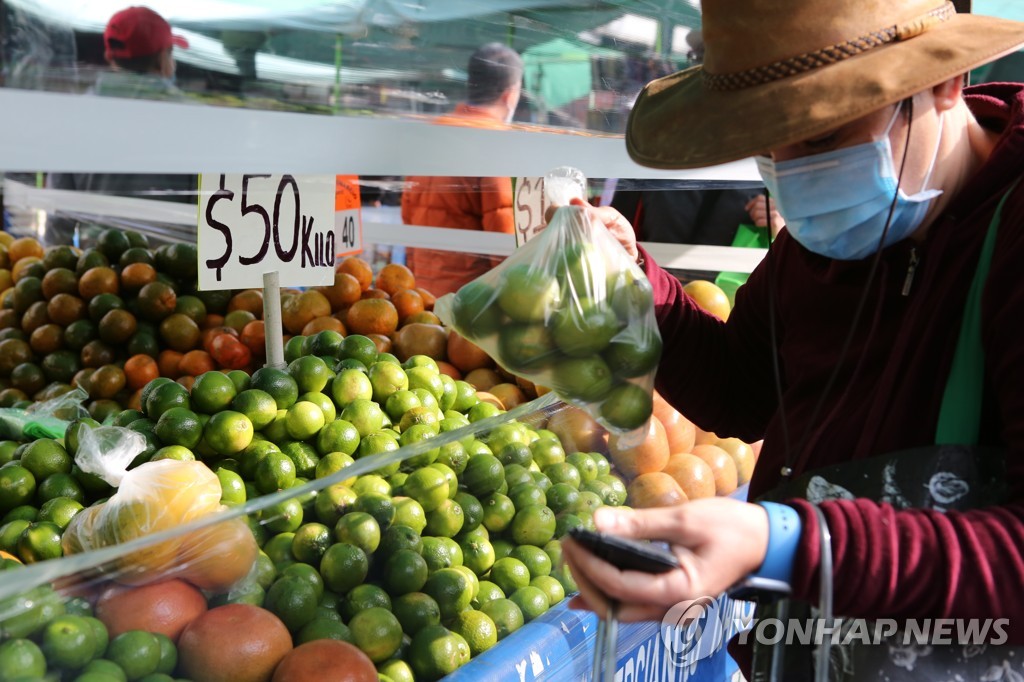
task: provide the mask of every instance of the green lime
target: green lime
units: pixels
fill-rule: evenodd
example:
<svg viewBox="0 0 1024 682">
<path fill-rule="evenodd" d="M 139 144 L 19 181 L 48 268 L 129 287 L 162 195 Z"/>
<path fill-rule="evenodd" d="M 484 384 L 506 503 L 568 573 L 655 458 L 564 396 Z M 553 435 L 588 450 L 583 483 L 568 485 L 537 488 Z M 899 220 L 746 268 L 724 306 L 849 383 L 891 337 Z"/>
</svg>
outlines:
<svg viewBox="0 0 1024 682">
<path fill-rule="evenodd" d="M 200 418 L 195 412 L 183 407 L 173 407 L 164 412 L 158 419 L 154 428 L 154 433 L 164 445 L 178 445 L 193 450 L 198 446 L 203 434 L 203 428 Z"/>
<path fill-rule="evenodd" d="M 178 445 L 170 445 L 161 448 L 154 453 L 149 461 L 158 461 L 167 459 L 178 461 L 196 461 L 195 453 L 191 449 Z"/>
<path fill-rule="evenodd" d="M 34 497 L 36 489 L 36 479 L 28 469 L 18 464 L 9 464 L 0 468 L 0 511 L 5 513 L 11 509 L 25 504 L 31 501 Z"/>
<path fill-rule="evenodd" d="M 613 388 L 613 375 L 611 370 L 603 359 L 598 354 L 585 357 L 568 358 L 561 361 L 554 366 L 551 382 L 551 386 L 560 396 L 586 403 L 591 403 L 603 400 Z"/>
<path fill-rule="evenodd" d="M 317 434 L 325 425 L 325 419 L 323 411 L 314 403 L 302 401 L 294 403 L 287 411 L 286 426 L 289 436 L 297 440 L 304 440 Z"/>
<path fill-rule="evenodd" d="M 515 515 L 515 507 L 510 498 L 500 493 L 494 493 L 480 500 L 483 508 L 483 514 L 482 525 L 491 533 L 500 533 L 510 525 Z"/>
<path fill-rule="evenodd" d="M 365 583 L 355 587 L 345 595 L 339 605 L 340 614 L 347 622 L 356 614 L 364 610 L 377 607 L 391 610 L 391 599 L 384 589 L 374 584 Z"/>
<path fill-rule="evenodd" d="M 427 512 L 427 520 L 426 531 L 429 535 L 441 537 L 453 537 L 460 532 L 464 523 L 464 515 L 461 506 L 453 500 L 445 499 L 433 510 Z"/>
<path fill-rule="evenodd" d="M 309 582 L 298 577 L 281 576 L 270 588 L 267 592 L 264 607 L 279 617 L 291 633 L 297 632 L 314 618 L 318 601 L 315 589 Z"/>
<path fill-rule="evenodd" d="M 422 554 L 422 538 L 416 530 L 406 525 L 395 523 L 383 533 L 376 555 L 386 559 L 390 557 L 400 550 L 409 550 L 418 554 Z"/>
<path fill-rule="evenodd" d="M 190 410 L 191 403 L 189 391 L 183 386 L 171 380 L 166 383 L 162 383 L 153 388 L 143 404 L 145 412 L 150 419 L 157 420 L 165 412 L 174 407 L 182 407 Z M 155 379 L 142 391 L 149 389 L 159 379 Z"/>
<path fill-rule="evenodd" d="M 463 572 L 454 568 L 440 568 L 430 574 L 423 588 L 423 592 L 429 595 L 438 603 L 443 621 L 452 618 L 468 607 L 473 597 L 471 582 Z"/>
<path fill-rule="evenodd" d="M 40 507 L 37 521 L 47 521 L 53 523 L 62 531 L 66 529 L 68 525 L 75 515 L 83 509 L 83 505 L 76 500 L 66 497 L 57 497 L 49 500 Z"/>
<path fill-rule="evenodd" d="M 339 620 L 329 618 L 317 617 L 305 625 L 294 637 L 296 645 L 321 639 L 329 639 L 354 643 L 350 628 Z"/>
<path fill-rule="evenodd" d="M 458 491 L 459 487 L 459 479 L 456 473 L 449 467 L 438 462 L 433 462 L 428 468 L 434 469 L 442 473 L 448 484 L 448 498 L 453 499 Z"/>
<path fill-rule="evenodd" d="M 426 562 L 420 554 L 411 549 L 399 549 L 390 556 L 384 566 L 383 585 L 393 597 L 420 591 L 424 586 L 428 578 L 429 570 Z"/>
<path fill-rule="evenodd" d="M 560 582 L 555 578 L 549 575 L 535 576 L 531 581 L 530 586 L 541 590 L 545 595 L 550 605 L 554 606 L 562 601 L 566 597 L 565 590 Z"/>
<path fill-rule="evenodd" d="M 75 678 L 75 682 L 79 682 L 87 675 L 92 675 L 96 677 L 86 678 L 86 682 L 92 681 L 93 682 L 127 682 L 127 678 L 123 670 L 114 662 L 104 659 L 94 659 L 85 666 L 80 672 L 80 676 Z"/>
<path fill-rule="evenodd" d="M 403 486 L 403 490 L 406 495 L 420 504 L 424 511 L 429 512 L 438 508 L 445 500 L 449 499 L 449 483 L 444 473 L 435 468 L 425 467 L 411 473 Z"/>
<path fill-rule="evenodd" d="M 597 508 L 604 505 L 603 499 L 596 493 L 589 491 L 581 491 L 576 503 L 572 509 L 572 512 L 582 517 L 591 517 Z"/>
<path fill-rule="evenodd" d="M 578 489 L 569 483 L 560 482 L 552 485 L 552 487 L 547 491 L 546 496 L 548 506 L 557 514 L 575 507 L 579 497 L 579 493 Z"/>
<path fill-rule="evenodd" d="M 546 504 L 546 494 L 539 486 L 534 483 L 532 478 L 529 473 L 524 471 L 529 481 L 518 483 L 511 487 L 507 495 L 512 501 L 516 509 L 521 509 L 528 506 L 538 505 L 542 506 Z"/>
<path fill-rule="evenodd" d="M 367 374 L 357 369 L 342 369 L 332 380 L 330 386 L 330 393 L 338 409 L 343 409 L 355 400 L 370 400 L 373 396 L 373 386 Z"/>
<path fill-rule="evenodd" d="M 431 572 L 464 564 L 464 558 L 461 548 L 455 541 L 449 538 L 426 536 L 422 540 L 422 556 L 426 560 L 428 568 Z"/>
<path fill-rule="evenodd" d="M 352 424 L 356 429 L 361 437 L 383 429 L 385 414 L 378 404 L 368 399 L 356 399 L 347 404 L 341 411 L 340 418 Z"/>
<path fill-rule="evenodd" d="M 353 485 L 353 489 L 360 495 L 371 493 L 376 493 L 382 495 L 391 495 L 391 489 L 390 485 L 385 478 L 376 474 L 366 474 L 359 477 Z"/>
<path fill-rule="evenodd" d="M 161 633 L 154 633 L 158 639 L 160 644 L 160 660 L 155 674 L 169 677 L 174 671 L 177 666 L 178 656 L 176 647 L 174 641 L 166 635 Z M 151 680 L 153 676 L 152 674 L 142 680 Z"/>
<path fill-rule="evenodd" d="M 320 572 L 328 589 L 340 594 L 346 593 L 365 579 L 369 568 L 366 554 L 358 547 L 344 543 L 337 543 L 328 548 L 323 557 L 320 564 Z"/>
<path fill-rule="evenodd" d="M 402 659 L 397 658 L 393 658 L 378 665 L 377 669 L 380 682 L 414 682 L 415 676 L 410 665 Z"/>
<path fill-rule="evenodd" d="M 357 493 L 345 484 L 339 483 L 330 486 L 319 492 L 314 503 L 314 509 L 317 517 L 321 523 L 332 526 L 346 513 L 352 509 L 357 498 Z"/>
<path fill-rule="evenodd" d="M 503 272 L 498 295 L 498 305 L 512 320 L 520 322 L 542 322 L 548 319 L 560 301 L 561 293 L 558 282 L 544 270 L 528 264 L 513 265 Z"/>
<path fill-rule="evenodd" d="M 239 393 L 233 398 L 230 404 L 231 409 L 244 415 L 249 419 L 255 430 L 259 431 L 272 423 L 277 413 L 277 403 L 271 395 L 262 390 L 250 388 Z"/>
<path fill-rule="evenodd" d="M 464 565 L 470 569 L 475 575 L 482 576 L 488 572 L 496 559 L 493 546 L 487 539 L 471 540 L 463 539 L 459 541 L 459 545 L 463 552 L 464 561 Z"/>
<path fill-rule="evenodd" d="M 550 558 L 546 552 L 540 547 L 529 545 L 521 545 L 514 548 L 511 553 L 510 557 L 521 561 L 527 568 L 531 577 L 535 578 L 539 576 L 548 576 L 552 569 L 552 563 Z"/>
<path fill-rule="evenodd" d="M 132 630 L 123 633 L 112 639 L 104 656 L 122 668 L 129 682 L 139 679 L 156 671 L 160 663 L 161 657 L 161 648 L 159 639 L 153 634 L 140 630 Z"/>
<path fill-rule="evenodd" d="M 301 526 L 304 514 L 302 504 L 298 499 L 291 498 L 269 506 L 261 510 L 260 514 L 261 522 L 268 531 L 275 533 L 293 533 Z"/>
<path fill-rule="evenodd" d="M 506 596 L 502 590 L 495 584 L 488 580 L 481 580 L 479 584 L 478 593 L 475 601 L 477 609 L 490 602 L 499 599 L 504 599 Z"/>
<path fill-rule="evenodd" d="M 302 356 L 302 349 L 307 337 L 300 335 L 294 336 L 286 342 L 284 350 L 284 361 L 290 363 Z"/>
<path fill-rule="evenodd" d="M 603 355 L 609 367 L 615 376 L 621 378 L 632 378 L 644 376 L 656 369 L 661 357 L 662 349 L 662 342 L 659 334 L 644 328 L 629 328 L 625 333 L 621 334 L 608 345 Z"/>
<path fill-rule="evenodd" d="M 461 636 L 440 625 L 430 625 L 421 629 L 413 638 L 407 654 L 409 662 L 417 679 L 437 680 L 455 671 L 470 660 L 470 651 L 468 645 Z"/>
<path fill-rule="evenodd" d="M 19 557 L 27 564 L 61 557 L 63 553 L 61 545 L 61 528 L 52 522 L 31 522 L 22 532 L 17 545 Z"/>
<path fill-rule="evenodd" d="M 506 595 L 510 595 L 520 588 L 526 587 L 529 583 L 531 576 L 527 567 L 522 561 L 509 556 L 496 560 L 491 569 L 489 580 L 496 584 Z"/>
<path fill-rule="evenodd" d="M 84 490 L 79 482 L 71 474 L 57 473 L 49 476 L 38 485 L 36 492 L 36 501 L 41 504 L 49 500 L 59 497 L 67 497 L 83 503 L 86 501 Z M 149 457 L 144 451 L 143 456 Z"/>
<path fill-rule="evenodd" d="M 321 458 L 317 464 L 315 471 L 315 479 L 324 478 L 335 474 L 354 464 L 354 459 L 349 455 L 343 452 L 335 451 L 327 454 Z M 355 479 L 351 478 L 340 482 L 343 484 L 353 483 Z"/>
<path fill-rule="evenodd" d="M 355 643 L 375 664 L 385 661 L 397 652 L 402 643 L 402 627 L 395 615 L 385 608 L 375 607 L 358 612 L 348 623 Z"/>
<path fill-rule="evenodd" d="M 250 384 L 251 388 L 261 390 L 269 394 L 276 402 L 278 409 L 286 409 L 296 402 L 299 393 L 298 384 L 287 371 L 269 367 L 265 367 L 255 371 L 252 375 Z"/>
<path fill-rule="evenodd" d="M 452 624 L 452 630 L 462 636 L 470 647 L 471 655 L 476 656 L 494 646 L 498 640 L 497 628 L 493 620 L 488 616 L 480 611 L 469 609 L 457 615 Z"/>
<path fill-rule="evenodd" d="M 222 466 L 217 469 L 216 474 L 220 483 L 221 491 L 221 503 L 229 505 L 234 505 L 243 504 L 247 499 L 244 481 L 239 474 Z"/>
<path fill-rule="evenodd" d="M 70 475 L 73 462 L 71 457 L 59 443 L 51 439 L 41 439 L 34 442 L 22 453 L 21 466 L 30 471 L 37 481 L 41 481 L 53 474 L 61 473 Z"/>
<path fill-rule="evenodd" d="M 596 480 L 598 473 L 598 468 L 596 462 L 588 453 L 576 452 L 568 456 L 566 461 L 571 464 L 579 471 L 581 480 L 583 483 Z"/>
<path fill-rule="evenodd" d="M 23 532 L 32 522 L 25 519 L 16 519 L 4 523 L 0 528 L 0 550 L 8 553 L 14 555 L 18 554 L 18 542 Z"/>
<path fill-rule="evenodd" d="M 393 499 L 395 511 L 395 516 L 393 520 L 393 525 L 403 525 L 408 527 L 418 534 L 422 533 L 426 525 L 426 513 L 420 503 L 416 500 L 410 497 L 402 496 Z M 403 485 L 403 492 L 406 492 L 408 477 Z"/>
<path fill-rule="evenodd" d="M 315 405 L 323 412 L 325 424 L 333 422 L 337 417 L 337 411 L 332 399 L 328 396 L 319 392 L 308 392 L 300 395 L 297 402 L 307 402 Z"/>
<path fill-rule="evenodd" d="M 378 353 L 377 347 L 373 340 L 363 335 L 351 334 L 343 339 L 338 350 L 337 356 L 341 359 L 352 359 L 357 360 L 368 367 L 373 364 L 376 360 Z"/>
<path fill-rule="evenodd" d="M 353 424 L 343 419 L 336 419 L 325 426 L 317 436 L 317 449 L 322 456 L 334 452 L 341 452 L 348 455 L 353 455 L 357 450 L 360 439 L 360 433 Z"/>
<path fill-rule="evenodd" d="M 36 643 L 30 640 L 21 638 L 8 640 L 0 644 L 0 677 L 11 680 L 22 679 L 34 679 L 43 678 L 47 669 L 46 659 L 42 651 Z"/>
<path fill-rule="evenodd" d="M 372 387 L 372 399 L 378 403 L 385 404 L 389 397 L 400 391 L 409 390 L 409 381 L 405 370 L 399 365 L 389 362 L 376 362 L 369 366 L 368 377 Z"/>
<path fill-rule="evenodd" d="M 237 394 L 236 386 L 230 377 L 220 371 L 209 371 L 198 376 L 192 387 L 190 394 L 192 407 L 198 412 L 209 414 L 214 414 L 228 408 Z"/>
<path fill-rule="evenodd" d="M 288 373 L 295 381 L 298 387 L 298 393 L 319 392 L 326 386 L 334 373 L 325 361 L 315 355 L 306 355 L 291 362 L 288 367 Z"/>
<path fill-rule="evenodd" d="M 547 611 L 550 606 L 547 594 L 539 588 L 527 585 L 516 590 L 510 595 L 509 599 L 515 603 L 520 609 L 526 622 L 530 622 Z"/>
<path fill-rule="evenodd" d="M 354 511 L 367 513 L 375 519 L 382 530 L 386 530 L 393 522 L 395 514 L 394 504 L 390 496 L 382 493 L 367 492 L 359 495 L 353 507 Z"/>
<path fill-rule="evenodd" d="M 287 455 L 277 452 L 270 452 L 258 461 L 255 468 L 255 483 L 258 490 L 264 495 L 291 487 L 296 478 L 296 470 L 294 462 Z"/>
<path fill-rule="evenodd" d="M 20 520 L 31 522 L 36 521 L 40 515 L 41 509 L 35 507 L 31 505 L 21 505 L 11 510 L 5 514 L 0 522 L 0 524 L 5 524 L 11 521 Z M 53 519 L 40 519 L 45 520 L 53 521 Z M 66 498 L 55 498 L 58 499 L 68 499 Z"/>
<path fill-rule="evenodd" d="M 653 404 L 651 394 L 641 386 L 627 383 L 614 388 L 605 399 L 601 407 L 601 416 L 612 427 L 624 430 L 636 429 L 644 425 L 651 416 L 653 409 Z"/>
<path fill-rule="evenodd" d="M 577 469 L 567 462 L 560 462 L 543 467 L 542 471 L 545 476 L 551 481 L 553 486 L 560 484 L 566 484 L 577 490 L 582 482 L 581 477 Z"/>
<path fill-rule="evenodd" d="M 575 357 L 586 357 L 603 351 L 623 326 L 613 310 L 602 305 L 594 305 L 590 299 L 582 298 L 555 315 L 553 331 L 555 341 L 561 350 L 568 355 Z"/>
<path fill-rule="evenodd" d="M 332 542 L 330 529 L 326 525 L 319 523 L 305 523 L 296 530 L 292 543 L 292 553 L 296 560 L 306 564 L 319 565 L 323 555 Z"/>
<path fill-rule="evenodd" d="M 483 506 L 478 498 L 465 491 L 460 491 L 456 493 L 454 500 L 463 511 L 463 522 L 461 530 L 463 533 L 474 530 L 480 526 L 483 520 L 484 511 Z"/>
<path fill-rule="evenodd" d="M 480 611 L 489 617 L 495 625 L 497 630 L 497 637 L 499 641 L 523 626 L 525 622 L 524 616 L 519 606 L 508 598 L 496 598 L 480 606 Z"/>
<path fill-rule="evenodd" d="M 491 454 L 478 454 L 470 457 L 466 469 L 462 475 L 461 480 L 471 494 L 478 497 L 484 497 L 496 491 L 504 480 L 504 470 L 500 461 Z"/>
<path fill-rule="evenodd" d="M 411 592 L 397 597 L 393 600 L 392 611 L 399 621 L 404 632 L 409 636 L 413 636 L 424 627 L 431 625 L 436 625 L 440 623 L 440 608 L 435 600 L 428 595 L 421 592 Z"/>
<path fill-rule="evenodd" d="M 389 395 L 385 403 L 385 411 L 393 422 L 398 422 L 407 411 L 413 408 L 422 406 L 420 401 L 416 394 L 409 390 L 408 389 L 398 390 Z"/>
<path fill-rule="evenodd" d="M 511 524 L 511 536 L 514 542 L 520 545 L 532 545 L 541 547 L 553 538 L 556 525 L 555 513 L 548 507 L 541 505 L 531 505 L 518 510 Z"/>
<path fill-rule="evenodd" d="M 551 366 L 557 366 L 566 359 L 559 354 L 549 329 L 541 324 L 512 324 L 501 327 L 498 338 L 498 357 L 503 366 L 514 372 L 535 372 Z"/>
<path fill-rule="evenodd" d="M 217 453 L 223 455 L 232 455 L 245 449 L 252 441 L 254 430 L 252 422 L 243 414 L 229 410 L 225 410 L 213 415 L 203 428 L 203 437 L 206 443 Z"/>
<path fill-rule="evenodd" d="M 381 541 L 381 528 L 376 518 L 368 513 L 360 511 L 348 512 L 338 520 L 334 530 L 334 536 L 337 542 L 347 543 L 360 548 L 368 555 L 376 551 Z M 357 505 L 359 499 L 364 499 L 365 495 L 357 499 Z"/>
</svg>

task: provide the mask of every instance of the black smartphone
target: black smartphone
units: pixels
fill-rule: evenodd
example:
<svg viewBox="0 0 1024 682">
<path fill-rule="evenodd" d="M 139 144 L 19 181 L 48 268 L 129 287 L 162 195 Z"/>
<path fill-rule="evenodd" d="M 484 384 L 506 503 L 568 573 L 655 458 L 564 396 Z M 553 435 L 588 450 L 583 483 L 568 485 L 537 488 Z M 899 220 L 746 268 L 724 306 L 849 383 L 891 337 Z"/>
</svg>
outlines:
<svg viewBox="0 0 1024 682">
<path fill-rule="evenodd" d="M 632 570 L 650 573 L 663 573 L 680 567 L 677 557 L 666 549 L 647 543 L 576 527 L 569 530 L 569 535 L 577 542 L 602 559 L 623 570 Z"/>
</svg>

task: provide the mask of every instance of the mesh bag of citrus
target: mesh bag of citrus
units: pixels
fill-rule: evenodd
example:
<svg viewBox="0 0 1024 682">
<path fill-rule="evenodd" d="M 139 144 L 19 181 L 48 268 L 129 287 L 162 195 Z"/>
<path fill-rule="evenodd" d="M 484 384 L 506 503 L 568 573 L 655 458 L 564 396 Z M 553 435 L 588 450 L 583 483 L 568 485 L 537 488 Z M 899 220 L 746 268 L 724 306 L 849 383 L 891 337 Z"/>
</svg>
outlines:
<svg viewBox="0 0 1024 682">
<path fill-rule="evenodd" d="M 655 316 L 650 284 L 637 264 L 604 228 L 592 225 L 582 208 L 567 205 L 573 197 L 583 198 L 586 183 L 580 171 L 562 167 L 548 174 L 544 182 L 550 202 L 559 207 L 546 228 L 493 270 L 436 302 L 434 311 L 444 322 L 487 352 L 507 370 L 541 386 L 550 387 L 565 401 L 584 408 L 606 427 L 618 433 L 633 432 L 643 427 L 651 415 L 653 382 L 662 347 Z"/>
</svg>

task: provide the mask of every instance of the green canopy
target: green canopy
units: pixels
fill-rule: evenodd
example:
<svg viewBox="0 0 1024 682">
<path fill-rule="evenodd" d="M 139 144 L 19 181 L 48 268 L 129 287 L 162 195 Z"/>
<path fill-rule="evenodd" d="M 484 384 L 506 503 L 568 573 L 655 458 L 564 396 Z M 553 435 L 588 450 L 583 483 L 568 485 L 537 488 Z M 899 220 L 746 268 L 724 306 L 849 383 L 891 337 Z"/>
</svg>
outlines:
<svg viewBox="0 0 1024 682">
<path fill-rule="evenodd" d="M 592 72 L 591 61 L 593 57 L 622 57 L 619 52 L 561 38 L 529 48 L 523 53 L 524 69 L 524 87 L 529 93 L 542 98 L 547 107 L 559 107 L 589 94 L 592 89 Z"/>
</svg>

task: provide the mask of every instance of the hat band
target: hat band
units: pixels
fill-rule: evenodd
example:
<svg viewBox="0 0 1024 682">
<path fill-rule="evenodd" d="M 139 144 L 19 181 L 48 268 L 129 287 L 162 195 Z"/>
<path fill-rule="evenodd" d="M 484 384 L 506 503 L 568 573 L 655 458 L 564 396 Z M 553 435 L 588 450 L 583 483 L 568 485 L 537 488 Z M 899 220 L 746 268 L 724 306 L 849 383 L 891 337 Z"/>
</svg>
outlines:
<svg viewBox="0 0 1024 682">
<path fill-rule="evenodd" d="M 884 45 L 912 38 L 925 32 L 933 25 L 946 21 L 957 13 L 951 1 L 908 23 L 887 27 L 875 32 L 847 41 L 766 65 L 743 71 L 725 74 L 713 74 L 702 68 L 703 85 L 706 89 L 724 91 L 744 89 L 768 83 L 804 73 L 845 60 Z"/>
</svg>

